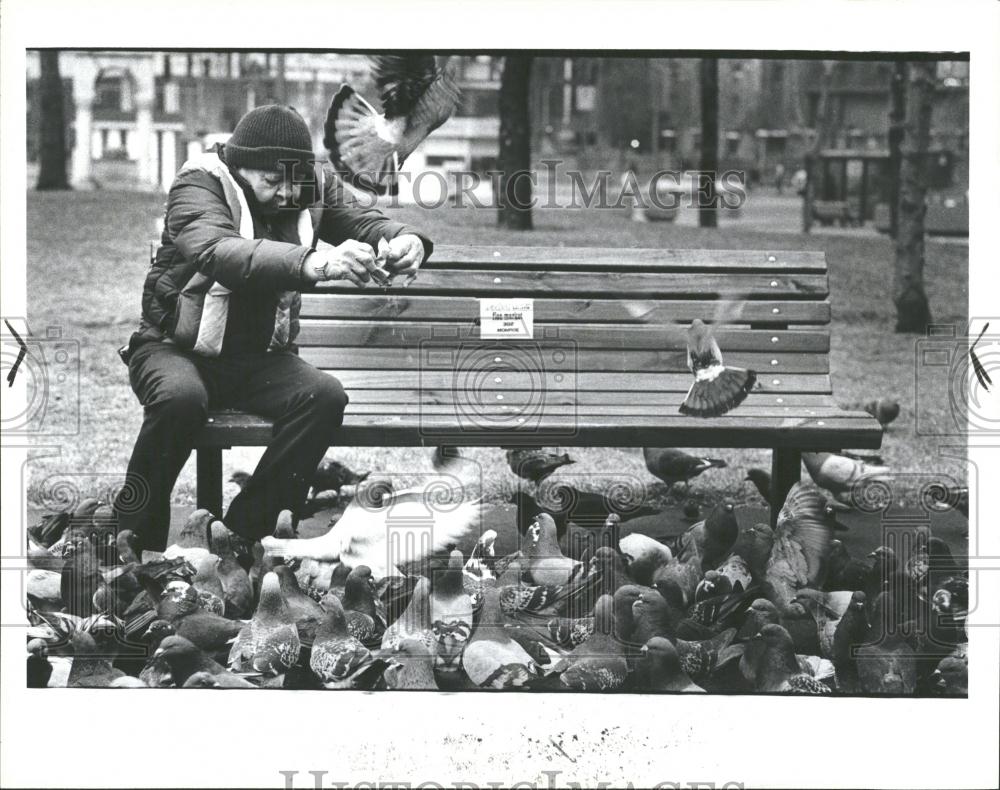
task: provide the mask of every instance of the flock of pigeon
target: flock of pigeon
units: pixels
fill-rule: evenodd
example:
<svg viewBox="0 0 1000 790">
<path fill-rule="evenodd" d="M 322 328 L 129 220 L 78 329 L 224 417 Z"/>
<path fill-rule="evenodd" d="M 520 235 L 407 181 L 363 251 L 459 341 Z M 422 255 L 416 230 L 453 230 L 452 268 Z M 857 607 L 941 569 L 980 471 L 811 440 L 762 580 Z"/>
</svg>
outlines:
<svg viewBox="0 0 1000 790">
<path fill-rule="evenodd" d="M 300 538 L 292 512 L 282 512 L 273 535 L 249 544 L 203 509 L 192 513 L 174 545 L 155 558 L 137 556 L 133 534 L 101 529 L 108 509 L 92 499 L 29 528 L 27 679 L 29 687 L 325 688 L 934 695 L 966 695 L 968 572 L 940 538 L 921 532 L 905 557 L 885 545 L 865 557 L 852 557 L 840 539 L 839 506 L 814 483 L 795 484 L 775 524 L 740 524 L 734 504 L 723 502 L 672 540 L 648 535 L 659 512 L 647 507 L 622 514 L 603 496 L 576 491 L 571 511 L 548 510 L 524 490 L 518 498 L 517 528 L 504 538 L 481 527 L 481 502 L 458 494 L 435 513 L 432 531 L 427 529 L 428 502 L 443 503 L 440 487 L 394 490 L 386 480 L 357 474 L 329 460 L 317 470 L 316 490 L 353 485 L 356 493 L 323 536 Z M 668 449 L 645 448 L 647 469 L 668 484 L 682 484 L 723 462 Z M 872 468 L 860 460 L 825 453 L 805 462 L 814 479 L 834 495 Z M 512 470 L 536 484 L 573 460 L 568 456 L 536 448 L 507 450 Z M 444 481 L 463 459 L 457 448 L 438 448 L 433 459 Z M 499 553 L 496 547 L 510 540 L 516 549 Z"/>
</svg>

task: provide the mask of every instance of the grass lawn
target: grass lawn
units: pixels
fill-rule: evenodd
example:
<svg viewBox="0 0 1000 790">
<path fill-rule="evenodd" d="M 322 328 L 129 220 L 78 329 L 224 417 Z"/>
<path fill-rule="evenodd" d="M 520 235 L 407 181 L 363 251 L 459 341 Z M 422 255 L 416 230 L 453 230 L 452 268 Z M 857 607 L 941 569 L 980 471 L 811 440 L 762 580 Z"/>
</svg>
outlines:
<svg viewBox="0 0 1000 790">
<path fill-rule="evenodd" d="M 60 454 L 36 457 L 30 464 L 29 501 L 34 505 L 48 505 L 57 480 L 68 480 L 84 494 L 99 494 L 121 480 L 142 415 L 116 351 L 137 325 L 143 281 L 164 200 L 162 196 L 114 192 L 36 193 L 28 193 L 27 303 L 29 324 L 36 335 L 53 325 L 80 344 L 80 434 L 63 442 Z M 493 209 L 443 208 L 434 211 L 415 208 L 390 209 L 392 215 L 421 228 L 440 243 L 454 243 L 687 248 L 824 249 L 829 262 L 833 312 L 831 365 L 836 399 L 846 405 L 882 395 L 898 398 L 903 413 L 886 433 L 882 451 L 888 463 L 900 472 L 945 473 L 964 480 L 964 463 L 940 455 L 937 441 L 920 437 L 915 432 L 915 337 L 893 334 L 894 314 L 891 295 L 893 249 L 884 237 L 761 233 L 731 225 L 718 230 L 631 222 L 622 211 L 551 209 L 536 210 L 534 232 L 516 233 L 496 229 Z M 968 246 L 928 241 L 926 287 L 936 323 L 966 324 L 968 293 Z M 577 464 L 569 468 L 582 487 L 599 487 L 614 471 L 633 473 L 650 486 L 657 481 L 646 473 L 639 450 L 573 449 Z M 428 450 L 336 447 L 331 453 L 353 467 L 379 469 L 399 477 L 402 485 L 429 471 Z M 768 464 L 768 452 L 725 449 L 712 452 L 729 460 L 730 469 L 711 472 L 692 485 L 692 492 L 709 501 L 723 495 L 742 500 L 757 496 L 742 481 L 744 467 Z M 498 449 L 474 449 L 467 452 L 482 465 L 487 497 L 497 498 L 515 482 Z M 252 470 L 261 449 L 239 448 L 225 454 L 226 476 L 234 469 Z M 194 464 L 193 456 L 174 491 L 176 502 L 193 502 Z M 948 418 L 948 394 L 941 390 L 927 394 L 942 420 Z"/>
</svg>

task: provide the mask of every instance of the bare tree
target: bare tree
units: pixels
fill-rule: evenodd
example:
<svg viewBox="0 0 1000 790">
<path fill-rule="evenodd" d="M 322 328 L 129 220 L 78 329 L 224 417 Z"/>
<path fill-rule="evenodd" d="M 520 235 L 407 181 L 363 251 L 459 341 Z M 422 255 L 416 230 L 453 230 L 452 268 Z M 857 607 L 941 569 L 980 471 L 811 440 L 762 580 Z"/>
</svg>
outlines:
<svg viewBox="0 0 1000 790">
<path fill-rule="evenodd" d="M 42 50 L 40 55 L 39 106 L 40 111 L 39 138 L 39 171 L 36 186 L 36 190 L 67 190 L 71 188 L 67 176 L 67 157 L 66 130 L 64 106 L 64 88 L 59 68 L 59 50 Z M 88 141 L 78 141 L 79 144 L 87 146 Z"/>
<path fill-rule="evenodd" d="M 914 62 L 909 65 L 909 79 L 906 96 L 906 117 L 901 148 L 895 266 L 893 292 L 897 313 L 896 332 L 924 332 L 932 319 L 924 287 L 923 273 L 925 258 L 925 225 L 927 181 L 927 153 L 929 145 L 934 80 L 936 64 L 932 62 Z"/>
<path fill-rule="evenodd" d="M 531 230 L 533 226 L 531 209 L 532 195 L 532 185 L 530 177 L 530 127 L 529 96 L 532 56 L 505 56 L 499 95 L 499 114 L 500 122 L 498 168 L 499 172 L 498 193 L 498 226 L 516 230 Z"/>
<path fill-rule="evenodd" d="M 813 218 L 813 204 L 816 198 L 817 167 L 821 150 L 828 145 L 833 135 L 833 113 L 830 108 L 830 90 L 836 61 L 824 60 L 822 64 L 815 121 L 815 132 L 812 143 L 805 157 L 807 178 L 803 203 L 803 232 L 808 233 L 811 229 Z"/>
<path fill-rule="evenodd" d="M 890 105 L 888 139 L 889 151 L 890 207 L 890 235 L 894 240 L 897 236 L 901 153 L 901 147 L 904 131 L 906 104 L 907 74 L 906 61 L 898 60 L 893 63 L 890 87 Z"/>
<path fill-rule="evenodd" d="M 716 193 L 716 184 L 718 165 L 718 60 L 714 58 L 701 59 L 700 70 L 701 119 L 701 136 L 700 167 L 703 179 L 707 173 L 706 186 L 708 190 L 707 202 L 703 204 L 699 201 L 699 226 L 715 228 L 718 224 L 718 197 Z"/>
</svg>

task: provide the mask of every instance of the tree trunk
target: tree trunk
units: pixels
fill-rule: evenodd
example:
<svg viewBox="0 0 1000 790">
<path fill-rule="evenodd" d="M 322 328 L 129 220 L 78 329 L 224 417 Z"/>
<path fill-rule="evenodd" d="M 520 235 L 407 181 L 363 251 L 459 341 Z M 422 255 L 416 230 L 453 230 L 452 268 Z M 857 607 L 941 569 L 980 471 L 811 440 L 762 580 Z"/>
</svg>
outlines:
<svg viewBox="0 0 1000 790">
<path fill-rule="evenodd" d="M 897 60 L 893 65 L 890 88 L 890 106 L 888 140 L 889 149 L 890 209 L 890 235 L 894 240 L 897 235 L 900 186 L 901 145 L 904 134 L 906 103 L 907 69 L 905 61 Z"/>
<path fill-rule="evenodd" d="M 924 288 L 923 275 L 925 252 L 924 246 L 927 180 L 927 152 L 929 144 L 935 66 L 933 62 L 910 63 L 908 89 L 906 99 L 906 119 L 901 150 L 900 177 L 895 267 L 894 300 L 897 311 L 896 331 L 924 333 L 932 318 Z"/>
<path fill-rule="evenodd" d="M 39 154 L 39 170 L 36 190 L 68 190 L 70 187 L 67 176 L 67 155 L 63 84 L 59 69 L 59 50 L 42 50 L 40 55 L 39 106 L 40 111 Z M 77 142 L 81 145 L 88 146 L 90 140 Z"/>
<path fill-rule="evenodd" d="M 699 195 L 699 226 L 713 228 L 718 226 L 718 197 L 716 193 L 716 183 L 718 173 L 718 60 L 713 58 L 701 59 L 700 80 L 701 108 L 701 140 L 700 163 L 701 178 L 708 190 L 707 201 L 703 202 L 704 197 Z"/>
<path fill-rule="evenodd" d="M 805 157 L 807 176 L 803 206 L 803 233 L 809 233 L 813 222 L 813 204 L 816 199 L 816 180 L 821 177 L 824 166 L 818 154 L 829 144 L 833 125 L 830 109 L 830 89 L 835 61 L 823 61 L 819 87 L 815 125 L 815 134 L 812 144 Z"/>
<path fill-rule="evenodd" d="M 529 99 L 530 75 L 533 57 L 520 55 L 512 56 L 507 55 L 504 60 L 499 96 L 499 113 L 500 121 L 498 167 L 499 171 L 498 194 L 498 226 L 514 230 L 532 230 L 532 184 L 530 178 L 530 124 Z"/>
<path fill-rule="evenodd" d="M 280 52 L 276 54 L 276 63 L 274 87 L 276 104 L 287 105 L 286 63 L 285 58 L 285 53 Z"/>
</svg>

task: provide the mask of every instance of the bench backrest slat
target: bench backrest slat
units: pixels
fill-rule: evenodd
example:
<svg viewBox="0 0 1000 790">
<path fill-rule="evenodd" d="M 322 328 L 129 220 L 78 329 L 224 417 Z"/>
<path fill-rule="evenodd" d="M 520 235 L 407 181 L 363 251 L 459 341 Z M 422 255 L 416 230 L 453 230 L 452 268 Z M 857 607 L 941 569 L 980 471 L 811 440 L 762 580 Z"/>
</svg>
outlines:
<svg viewBox="0 0 1000 790">
<path fill-rule="evenodd" d="M 518 271 L 505 269 L 485 268 L 460 271 L 428 268 L 405 290 L 406 296 L 425 295 L 490 295 L 498 297 L 539 298 L 558 295 L 570 298 L 590 297 L 699 299 L 728 297 L 742 299 L 772 299 L 779 294 L 785 299 L 821 299 L 826 297 L 828 281 L 825 274 L 747 273 L 714 273 L 688 272 L 680 273 L 640 272 Z M 323 290 L 356 294 L 356 288 L 352 284 L 335 282 L 324 286 Z"/>
<path fill-rule="evenodd" d="M 326 320 L 314 320 L 302 323 L 298 342 L 300 346 L 334 347 L 341 346 L 390 346 L 416 349 L 420 343 L 454 343 L 479 339 L 480 326 L 465 322 L 440 322 L 433 325 L 416 322 L 389 322 Z M 686 348 L 687 327 L 674 324 L 661 327 L 648 326 L 593 324 L 566 324 L 540 325 L 536 322 L 534 328 L 534 338 L 529 344 L 568 342 L 579 348 L 682 350 Z M 783 330 L 760 330 L 720 327 L 715 335 L 724 354 L 730 351 L 793 352 L 812 352 L 825 353 L 829 351 L 829 334 L 819 329 Z M 495 340 L 493 345 L 517 346 L 515 340 Z"/>
<path fill-rule="evenodd" d="M 827 269 L 824 253 L 816 251 L 757 251 L 735 250 L 621 248 L 514 246 L 470 246 L 438 245 L 426 265 L 428 269 L 505 268 L 537 269 L 543 271 L 567 269 L 636 270 L 669 272 L 702 271 L 801 272 L 826 273 Z"/>
<path fill-rule="evenodd" d="M 663 324 L 689 321 L 718 314 L 730 317 L 729 323 L 826 325 L 830 320 L 830 305 L 825 301 L 775 300 L 749 300 L 740 302 L 716 299 L 623 299 L 537 298 L 534 302 L 534 315 L 537 322 L 574 322 L 640 324 Z M 475 296 L 409 296 L 408 289 L 401 294 L 393 291 L 390 303 L 382 293 L 361 295 L 339 292 L 334 299 L 327 293 L 307 293 L 302 296 L 302 318 L 355 319 L 425 321 L 468 321 L 478 317 L 479 303 Z"/>
</svg>

